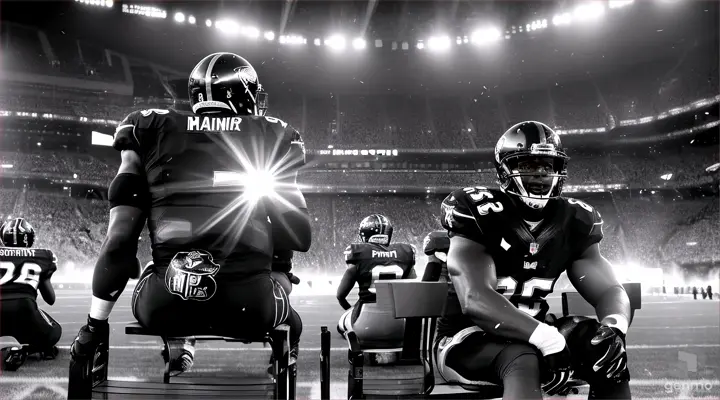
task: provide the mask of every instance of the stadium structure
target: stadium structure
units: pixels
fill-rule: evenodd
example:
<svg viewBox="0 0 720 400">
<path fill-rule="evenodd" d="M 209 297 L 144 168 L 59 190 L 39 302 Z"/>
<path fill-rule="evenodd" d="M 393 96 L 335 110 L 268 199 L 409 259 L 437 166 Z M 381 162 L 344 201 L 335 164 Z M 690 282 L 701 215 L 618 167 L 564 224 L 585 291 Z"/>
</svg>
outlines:
<svg viewBox="0 0 720 400">
<path fill-rule="evenodd" d="M 26 217 L 37 229 L 36 246 L 52 249 L 60 258 L 55 287 L 86 289 L 108 224 L 107 188 L 119 165 L 119 154 L 109 147 L 116 124 L 131 110 L 185 106 L 187 72 L 198 59 L 214 51 L 234 51 L 253 63 L 271 99 L 268 114 L 289 122 L 303 134 L 309 163 L 299 176 L 314 223 L 312 250 L 295 257 L 294 271 L 303 279 L 296 295 L 332 294 L 344 269 L 343 248 L 356 238 L 357 223 L 366 215 L 381 211 L 395 223 L 395 239 L 420 246 L 426 233 L 439 229 L 440 202 L 447 192 L 465 186 L 496 186 L 492 156 L 494 143 L 506 128 L 521 120 L 542 120 L 560 133 L 571 157 L 565 193 L 594 205 L 604 217 L 605 238 L 600 247 L 623 281 L 642 282 L 645 293 L 689 293 L 690 286 L 718 286 L 720 257 L 718 151 L 720 115 L 718 6 L 715 2 L 621 1 L 538 3 L 511 6 L 454 1 L 450 11 L 435 6 L 373 1 L 334 5 L 322 15 L 319 3 L 301 1 L 228 5 L 217 9 L 201 2 L 151 5 L 122 1 L 83 0 L 72 3 L 51 3 L 38 15 L 21 2 L 2 4 L 0 92 L 0 218 Z M 143 231 L 139 258 L 143 265 L 151 259 L 148 235 Z M 419 276 L 426 260 L 419 257 Z"/>
</svg>

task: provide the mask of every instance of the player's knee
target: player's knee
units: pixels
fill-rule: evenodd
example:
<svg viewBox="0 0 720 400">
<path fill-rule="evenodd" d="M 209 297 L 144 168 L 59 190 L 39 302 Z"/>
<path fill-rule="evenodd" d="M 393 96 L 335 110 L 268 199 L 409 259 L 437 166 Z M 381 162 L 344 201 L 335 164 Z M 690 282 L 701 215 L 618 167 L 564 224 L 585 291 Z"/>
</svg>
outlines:
<svg viewBox="0 0 720 400">
<path fill-rule="evenodd" d="M 508 346 L 499 353 L 496 359 L 498 367 L 498 375 L 503 379 L 512 376 L 522 375 L 527 376 L 539 376 L 540 368 L 540 361 L 537 352 L 532 346 L 523 344 L 513 344 Z"/>
</svg>

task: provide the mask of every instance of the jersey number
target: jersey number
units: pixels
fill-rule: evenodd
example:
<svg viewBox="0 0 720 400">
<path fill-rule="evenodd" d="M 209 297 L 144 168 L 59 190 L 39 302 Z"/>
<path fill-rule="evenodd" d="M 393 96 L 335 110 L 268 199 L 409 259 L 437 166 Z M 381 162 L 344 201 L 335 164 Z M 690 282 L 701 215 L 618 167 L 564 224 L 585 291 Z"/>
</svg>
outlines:
<svg viewBox="0 0 720 400">
<path fill-rule="evenodd" d="M 477 203 L 482 201 L 487 198 L 490 199 L 494 198 L 493 194 L 488 191 L 483 187 L 478 187 L 474 188 L 469 188 L 473 192 L 468 192 L 470 197 L 473 201 Z M 499 212 L 503 211 L 503 206 L 501 202 L 496 202 L 494 203 L 488 203 L 477 206 L 478 213 L 482 216 L 490 213 L 491 212 Z"/>
<path fill-rule="evenodd" d="M 593 207 L 582 201 L 576 199 L 570 198 L 569 197 L 568 202 L 568 203 L 579 206 L 590 213 L 593 213 Z"/>
<path fill-rule="evenodd" d="M 40 266 L 34 263 L 24 263 L 21 268 L 18 278 L 14 280 L 14 283 L 26 284 L 29 285 L 35 289 L 38 289 L 40 274 L 42 270 Z M 12 282 L 15 275 L 16 264 L 10 262 L 0 262 L 0 268 L 3 272 L 2 278 L 0 278 L 0 286 L 6 283 Z"/>
<path fill-rule="evenodd" d="M 515 293 L 518 283 L 518 281 L 511 277 L 504 277 L 499 280 L 497 286 L 498 291 L 509 299 L 514 296 L 525 298 L 529 298 L 533 296 L 536 289 L 551 293 L 555 279 L 533 278 L 522 283 L 522 291 L 518 294 Z M 540 308 L 541 302 L 531 302 L 531 304 L 518 303 L 517 308 L 522 311 L 534 317 L 542 310 Z"/>
<path fill-rule="evenodd" d="M 396 265 L 386 265 L 384 266 L 376 266 L 372 269 L 372 273 L 371 284 L 368 289 L 372 293 L 376 293 L 375 281 L 382 280 L 401 279 L 403 275 L 403 269 Z"/>
</svg>

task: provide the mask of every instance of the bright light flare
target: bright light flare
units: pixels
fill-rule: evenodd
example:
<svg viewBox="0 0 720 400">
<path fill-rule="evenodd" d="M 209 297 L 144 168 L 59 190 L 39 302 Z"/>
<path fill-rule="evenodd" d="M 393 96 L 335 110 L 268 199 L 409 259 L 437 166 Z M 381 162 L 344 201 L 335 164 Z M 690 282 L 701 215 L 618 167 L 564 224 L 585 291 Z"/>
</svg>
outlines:
<svg viewBox="0 0 720 400">
<path fill-rule="evenodd" d="M 569 25 L 572 21 L 572 15 L 569 13 L 564 13 L 556 15 L 555 15 L 552 20 L 553 25 L 558 26 L 565 25 Z"/>
<path fill-rule="evenodd" d="M 194 25 L 195 23 L 196 25 L 196 18 L 192 15 L 188 17 L 188 21 L 189 23 Z"/>
<path fill-rule="evenodd" d="M 243 187 L 243 197 L 251 203 L 255 203 L 262 198 L 271 196 L 275 193 L 276 181 L 275 177 L 271 172 L 263 170 L 253 170 L 243 173 L 227 171 L 214 171 L 213 186 L 239 186 Z"/>
<path fill-rule="evenodd" d="M 181 12 L 177 12 L 174 16 L 174 20 L 179 23 L 181 23 L 185 21 L 185 15 Z"/>
<path fill-rule="evenodd" d="M 574 11 L 574 17 L 578 20 L 585 21 L 590 20 L 597 19 L 603 16 L 605 12 L 605 8 L 603 4 L 598 2 L 593 2 L 589 3 L 583 4 L 577 6 Z"/>
<path fill-rule="evenodd" d="M 344 36 L 340 35 L 332 35 L 325 40 L 324 44 L 334 50 L 340 51 L 345 49 L 346 45 L 346 40 Z"/>
<path fill-rule="evenodd" d="M 250 26 L 252 27 L 244 27 L 242 30 L 244 35 L 250 38 L 255 39 L 259 38 L 260 36 L 260 31 L 258 28 L 254 27 Z"/>
<path fill-rule="evenodd" d="M 635 1 L 633 0 L 610 0 L 608 3 L 609 8 L 612 9 L 621 8 L 629 5 L 633 3 Z"/>
<path fill-rule="evenodd" d="M 229 35 L 235 35 L 240 32 L 240 28 L 239 24 L 235 21 L 231 20 L 220 20 L 215 22 L 215 27 L 222 32 Z"/>
<path fill-rule="evenodd" d="M 269 41 L 273 41 L 275 38 L 275 33 L 272 31 L 266 31 L 264 34 L 264 38 Z"/>
<path fill-rule="evenodd" d="M 428 46 L 429 50 L 434 51 L 445 51 L 449 49 L 451 44 L 449 36 L 431 36 L 428 41 Z"/>
<path fill-rule="evenodd" d="M 365 39 L 361 38 L 355 38 L 352 43 L 354 49 L 359 50 L 365 49 L 366 47 L 366 43 Z"/>
<path fill-rule="evenodd" d="M 478 45 L 483 45 L 493 43 L 498 41 L 502 38 L 502 34 L 500 30 L 494 27 L 485 28 L 479 29 L 473 32 L 471 36 L 471 43 Z"/>
</svg>

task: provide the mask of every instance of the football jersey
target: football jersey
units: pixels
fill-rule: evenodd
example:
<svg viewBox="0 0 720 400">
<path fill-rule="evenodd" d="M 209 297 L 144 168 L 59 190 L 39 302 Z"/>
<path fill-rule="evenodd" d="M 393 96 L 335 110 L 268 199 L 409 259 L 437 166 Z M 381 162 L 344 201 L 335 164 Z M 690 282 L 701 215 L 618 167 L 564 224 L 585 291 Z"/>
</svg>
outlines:
<svg viewBox="0 0 720 400">
<path fill-rule="evenodd" d="M 49 281 L 54 273 L 57 269 L 57 259 L 52 250 L 32 248 L 16 248 L 0 247 L 0 300 L 6 300 L 24 298 L 29 298 L 36 299 L 38 294 L 37 290 L 40 283 L 47 280 Z"/>
<path fill-rule="evenodd" d="M 163 272 L 175 254 L 196 249 L 208 251 L 221 267 L 219 274 L 246 275 L 270 269 L 273 251 L 271 224 L 264 202 L 245 202 L 242 182 L 249 170 L 279 170 L 283 175 L 292 176 L 305 162 L 304 146 L 300 134 L 285 122 L 272 117 L 224 115 L 200 115 L 172 110 L 150 109 L 131 113 L 121 122 L 116 131 L 113 146 L 117 150 L 135 150 L 141 158 L 151 194 L 151 201 L 148 222 L 154 263 L 159 272 Z"/>
<path fill-rule="evenodd" d="M 586 203 L 575 199 L 560 197 L 551 199 L 545 207 L 543 220 L 532 230 L 520 216 L 509 196 L 500 190 L 475 187 L 453 191 L 442 203 L 442 225 L 447 229 L 449 236 L 460 235 L 483 245 L 494 260 L 497 279 L 497 291 L 506 296 L 511 303 L 538 320 L 543 321 L 549 308 L 545 298 L 552 291 L 556 280 L 589 246 L 603 240 L 602 219 L 598 211 Z M 446 306 L 446 312 L 438 323 L 438 335 L 451 336 L 458 331 L 474 324 L 460 312 L 458 299 L 455 295 L 451 303 Z"/>
<path fill-rule="evenodd" d="M 412 245 L 401 243 L 385 246 L 373 243 L 356 243 L 348 246 L 345 251 L 346 264 L 356 265 L 357 271 L 357 281 L 359 288 L 359 302 L 376 302 L 374 281 L 378 280 L 393 279 L 405 279 L 411 274 L 416 261 L 415 249 Z"/>
</svg>

